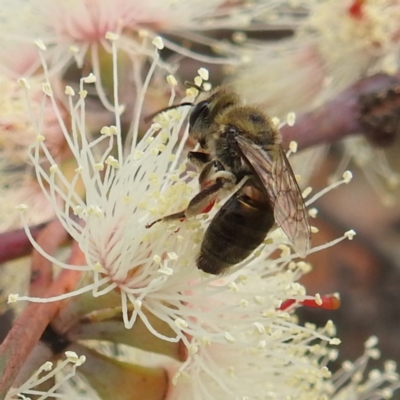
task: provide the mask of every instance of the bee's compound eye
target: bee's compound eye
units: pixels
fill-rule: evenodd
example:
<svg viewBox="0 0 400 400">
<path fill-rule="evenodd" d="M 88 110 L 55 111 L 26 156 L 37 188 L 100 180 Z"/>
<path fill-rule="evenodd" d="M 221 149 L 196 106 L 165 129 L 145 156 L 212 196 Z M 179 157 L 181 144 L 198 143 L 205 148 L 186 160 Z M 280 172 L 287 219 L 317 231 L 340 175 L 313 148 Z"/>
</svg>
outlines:
<svg viewBox="0 0 400 400">
<path fill-rule="evenodd" d="M 255 124 L 263 124 L 265 121 L 264 117 L 262 115 L 258 114 L 249 114 L 248 118 L 250 122 L 251 122 Z"/>
<path fill-rule="evenodd" d="M 196 121 L 200 118 L 207 118 L 209 114 L 209 110 L 208 106 L 209 104 L 209 100 L 206 100 L 199 102 L 193 109 L 190 115 L 189 120 L 189 128 L 191 128 L 195 125 Z"/>
</svg>

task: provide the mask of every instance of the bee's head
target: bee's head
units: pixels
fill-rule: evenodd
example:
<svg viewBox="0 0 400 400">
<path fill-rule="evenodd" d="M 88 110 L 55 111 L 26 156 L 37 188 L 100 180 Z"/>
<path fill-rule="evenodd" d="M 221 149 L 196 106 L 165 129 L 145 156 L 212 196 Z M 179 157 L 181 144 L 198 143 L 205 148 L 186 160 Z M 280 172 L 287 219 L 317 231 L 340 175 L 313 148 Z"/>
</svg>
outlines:
<svg viewBox="0 0 400 400">
<path fill-rule="evenodd" d="M 208 97 L 195 104 L 187 102 L 167 107 L 147 117 L 146 120 L 149 120 L 161 112 L 184 106 L 191 106 L 193 107 L 189 117 L 189 135 L 200 144 L 202 149 L 207 149 L 213 133 L 217 130 L 215 126 L 217 116 L 224 113 L 233 106 L 240 104 L 240 97 L 235 93 L 228 89 L 222 88 L 216 88 Z M 187 86 L 194 87 L 200 91 L 203 89 L 193 84 L 187 84 Z"/>
<path fill-rule="evenodd" d="M 191 137 L 198 141 L 202 149 L 207 149 L 212 136 L 217 130 L 215 125 L 217 116 L 224 113 L 228 109 L 237 104 L 240 103 L 240 99 L 238 95 L 228 89 L 220 88 L 216 88 L 209 96 L 209 97 L 195 104 L 190 114 L 189 121 L 189 133 Z"/>
</svg>

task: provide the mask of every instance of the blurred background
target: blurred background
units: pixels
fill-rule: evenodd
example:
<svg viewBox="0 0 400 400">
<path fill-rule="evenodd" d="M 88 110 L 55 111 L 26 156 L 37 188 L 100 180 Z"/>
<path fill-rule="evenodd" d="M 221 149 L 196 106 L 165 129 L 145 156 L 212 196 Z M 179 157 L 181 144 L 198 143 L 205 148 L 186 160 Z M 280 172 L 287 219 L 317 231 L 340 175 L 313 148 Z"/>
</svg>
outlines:
<svg viewBox="0 0 400 400">
<path fill-rule="evenodd" d="M 400 238 L 400 217 L 398 177 L 400 172 L 400 102 L 396 93 L 399 70 L 400 30 L 400 8 L 397 1 L 350 0 L 300 1 L 228 1 L 220 3 L 205 16 L 194 16 L 181 27 L 178 22 L 144 21 L 129 35 L 139 37 L 139 28 L 164 37 L 166 45 L 160 54 L 181 84 L 176 89 L 177 94 L 183 94 L 183 82 L 192 80 L 199 68 L 208 68 L 213 87 L 223 84 L 233 87 L 249 102 L 261 105 L 269 115 L 285 121 L 287 113 L 295 112 L 298 120 L 292 130 L 283 131 L 285 145 L 290 141 L 292 132 L 299 144 L 299 152 L 293 159 L 295 172 L 301 175 L 303 188 L 311 185 L 314 194 L 327 186 L 347 169 L 352 171 L 354 177 L 351 183 L 333 190 L 313 204 L 318 210 L 318 218 L 311 221 L 320 231 L 313 235 L 312 245 L 317 246 L 339 237 L 351 228 L 357 232 L 355 238 L 306 257 L 314 269 L 301 280 L 309 294 L 341 293 L 341 307 L 334 311 L 304 308 L 298 310 L 299 319 L 323 326 L 329 318 L 334 321 L 341 339 L 339 358 L 332 367 L 337 369 L 344 360 L 354 360 L 363 353 L 364 343 L 371 335 L 377 335 L 382 356 L 377 365 L 388 359 L 400 362 Z M 0 340 L 4 338 L 16 315 L 20 312 L 19 305 L 12 309 L 6 304 L 7 294 L 29 286 L 30 273 L 27 258 L 6 262 L 0 271 L 2 301 L 0 309 Z M 2 198 L 8 201 L 1 207 L 3 244 L 14 237 L 9 232 L 20 228 L 18 220 L 10 218 L 9 210 L 25 192 L 17 194 L 13 187 L 15 181 L 4 178 L 21 172 L 29 180 L 32 171 L 22 163 L 11 163 L 4 144 L 0 161 L 3 175 Z M 170 92 L 163 76 L 153 83 L 146 98 L 143 115 L 148 115 L 166 106 Z M 87 54 L 80 65 L 71 60 L 60 69 L 59 80 L 76 88 L 78 80 L 92 70 L 91 59 Z M 131 78 L 131 62 L 122 58 L 120 79 L 123 83 L 122 100 L 135 97 L 137 88 Z M 102 126 L 108 122 L 108 115 L 98 115 L 99 97 L 89 92 L 88 117 L 93 125 Z M 389 77 L 384 84 L 373 85 L 366 91 L 358 90 L 358 83 L 366 79 L 373 81 L 376 75 Z M 144 77 L 151 64 L 145 55 L 134 62 L 141 65 L 135 72 Z M 134 110 L 127 110 L 123 121 L 128 132 Z M 100 54 L 99 59 L 103 70 L 110 68 L 108 56 Z M 33 223 L 46 223 L 53 216 L 45 213 Z M 106 96 L 112 89 L 106 78 L 103 83 Z M 302 139 L 301 132 L 307 130 L 311 139 Z M 307 115 L 315 116 L 312 123 L 302 120 Z M 2 245 L 3 261 L 7 261 L 7 249 Z M 9 127 L 7 122 L 2 123 L 3 137 Z M 57 152 L 67 158 L 61 144 Z M 15 277 L 15 269 L 26 272 Z M 335 102 L 341 96 L 349 101 Z M 142 119 L 142 131 L 146 129 L 146 122 Z M 370 100 L 363 97 L 367 91 Z"/>
</svg>

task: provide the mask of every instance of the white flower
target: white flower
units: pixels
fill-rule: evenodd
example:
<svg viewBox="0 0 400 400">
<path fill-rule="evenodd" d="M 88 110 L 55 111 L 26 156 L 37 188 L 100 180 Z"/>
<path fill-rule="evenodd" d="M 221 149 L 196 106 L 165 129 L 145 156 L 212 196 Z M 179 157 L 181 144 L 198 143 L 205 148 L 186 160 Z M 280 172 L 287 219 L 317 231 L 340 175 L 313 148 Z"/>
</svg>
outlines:
<svg viewBox="0 0 400 400">
<path fill-rule="evenodd" d="M 400 14 L 400 4 L 394 0 L 371 1 L 326 0 L 318 1 L 311 1 L 303 3 L 303 14 L 287 16 L 294 33 L 292 38 L 265 44 L 258 44 L 253 51 L 248 53 L 248 62 L 242 66 L 232 79 L 232 83 L 245 97 L 263 105 L 270 114 L 283 118 L 288 113 L 294 111 L 298 113 L 309 111 L 323 105 L 363 77 L 378 73 L 394 74 L 398 71 L 400 64 L 399 18 Z M 343 141 L 344 151 L 343 158 L 333 179 L 341 175 L 351 161 L 355 162 L 361 169 L 372 186 L 385 204 L 394 204 L 394 198 L 389 191 L 398 186 L 399 176 L 390 168 L 384 152 L 375 149 L 363 138 L 349 138 Z M 326 152 L 326 145 L 325 150 L 321 146 L 319 157 L 315 151 L 310 163 L 310 154 L 298 156 L 298 165 L 309 168 L 301 175 L 307 180 L 311 170 L 316 170 Z"/>
<path fill-rule="evenodd" d="M 174 343 L 181 342 L 187 350 L 186 361 L 175 372 L 174 382 L 179 386 L 179 376 L 187 374 L 201 377 L 200 385 L 212 378 L 214 383 L 199 393 L 198 398 L 204 398 L 208 389 L 219 398 L 232 398 L 233 393 L 241 398 L 261 392 L 265 389 L 265 377 L 270 376 L 269 391 L 279 396 L 283 393 L 306 398 L 310 385 L 298 386 L 296 382 L 306 376 L 323 384 L 324 374 L 309 355 L 308 345 L 314 340 L 331 343 L 330 335 L 297 325 L 296 320 L 279 307 L 288 300 L 298 304 L 308 299 L 314 301 L 296 281 L 309 267 L 303 262 L 295 264 L 287 239 L 280 230 L 273 231 L 262 246 L 247 260 L 234 267 L 224 276 L 205 275 L 195 267 L 195 258 L 209 219 L 206 214 L 183 222 L 159 223 L 147 230 L 146 224 L 161 216 L 182 210 L 197 191 L 196 174 L 187 170 L 187 161 L 181 159 L 185 138 L 178 144 L 179 133 L 189 109 L 184 107 L 161 113 L 142 138 L 138 140 L 138 124 L 134 122 L 133 140 L 123 144 L 120 119 L 125 108 L 119 102 L 117 86 L 114 94 L 114 123 L 92 133 L 85 124 L 85 100 L 88 88 L 97 77 L 91 75 L 80 80 L 79 93 L 67 89 L 71 122 L 66 126 L 50 84 L 44 82 L 44 97 L 51 103 L 76 164 L 75 175 L 67 179 L 46 146 L 46 136 L 37 127 L 35 143 L 31 147 L 30 160 L 35 167 L 37 179 L 61 223 L 85 254 L 87 265 L 79 266 L 68 265 L 46 254 L 31 237 L 32 242 L 37 251 L 60 267 L 81 270 L 87 275 L 75 291 L 53 298 L 10 297 L 10 301 L 23 300 L 46 302 L 90 292 L 96 297 L 115 291 L 120 294 L 124 325 L 128 330 L 140 319 L 152 335 L 161 340 Z M 170 327 L 170 335 L 156 328 L 148 317 L 149 313 Z M 214 375 L 221 368 L 230 370 L 235 357 L 237 366 L 231 374 Z M 161 67 L 156 49 L 153 54 L 153 69 Z M 186 101 L 192 102 L 197 91 L 190 88 Z M 78 188 L 79 181 L 85 187 L 85 199 L 81 198 Z M 19 207 L 25 227 L 27 223 L 25 216 L 26 207 Z M 271 253 L 279 249 L 282 253 L 273 259 L 269 259 Z M 240 389 L 235 373 L 246 384 Z M 282 389 L 282 384 L 287 381 L 294 383 Z M 320 248 L 343 240 L 345 236 Z M 118 82 L 116 68 L 113 82 Z M 246 378 L 248 368 L 254 371 Z M 116 43 L 112 41 L 111 46 L 115 49 Z M 146 84 L 141 95 L 147 90 Z"/>
<path fill-rule="evenodd" d="M 90 0 L 74 1 L 62 0 L 55 2 L 48 0 L 29 0 L 31 1 L 3 2 L 1 15 L 2 19 L 1 33 L 4 56 L 3 67 L 13 75 L 17 69 L 20 73 L 29 74 L 36 71 L 40 65 L 36 59 L 29 68 L 28 63 L 34 48 L 33 41 L 40 37 L 42 41 L 42 48 L 46 47 L 49 51 L 48 60 L 51 70 L 55 72 L 62 70 L 75 58 L 79 67 L 83 66 L 85 58 L 90 49 L 90 54 L 85 62 L 90 64 L 98 77 L 102 54 L 111 50 L 105 38 L 108 33 L 121 37 L 118 48 L 127 53 L 133 63 L 140 63 L 143 56 L 151 57 L 150 42 L 161 32 L 171 32 L 186 39 L 198 41 L 210 47 L 217 48 L 220 53 L 225 52 L 226 56 L 219 59 L 197 53 L 170 39 L 164 38 L 164 43 L 168 48 L 185 56 L 197 58 L 203 62 L 222 63 L 239 59 L 233 46 L 219 42 L 202 35 L 186 32 L 229 27 L 247 26 L 260 10 L 271 7 L 266 5 L 254 8 L 239 4 L 227 4 L 223 0 L 159 1 L 143 2 L 136 0 Z M 14 54 L 15 44 L 22 44 L 29 55 L 23 62 L 23 55 L 19 53 L 17 63 L 7 56 L 8 48 Z"/>
<path fill-rule="evenodd" d="M 396 371 L 396 363 L 392 361 L 386 361 L 384 365 L 384 371 L 376 370 L 371 370 L 366 377 L 367 364 L 371 359 L 376 361 L 380 356 L 380 352 L 375 347 L 378 341 L 377 337 L 371 337 L 366 341 L 364 354 L 354 362 L 345 361 L 342 365 L 342 368 L 335 373 L 332 377 L 332 384 L 331 391 L 333 400 L 362 399 L 388 399 L 392 398 L 394 392 L 400 387 L 399 382 L 399 377 Z"/>
<path fill-rule="evenodd" d="M 55 214 L 46 205 L 42 190 L 32 174 L 32 168 L 29 162 L 29 146 L 35 138 L 35 133 L 32 124 L 32 116 L 40 117 L 41 128 L 48 140 L 48 148 L 52 155 L 59 161 L 63 160 L 63 151 L 64 139 L 52 108 L 41 104 L 42 97 L 37 88 L 26 88 L 26 94 L 30 102 L 32 115 L 27 114 L 26 99 L 18 83 L 9 78 L 0 75 L 0 82 L 2 89 L 0 96 L 0 110 L 1 114 L 0 129 L 0 207 L 2 211 L 0 218 L 0 231 L 20 227 L 20 217 L 15 211 L 15 204 L 30 200 L 33 207 L 29 212 L 30 221 L 34 224 L 50 220 Z"/>
<path fill-rule="evenodd" d="M 383 149 L 374 148 L 364 137 L 355 136 L 347 138 L 343 142 L 343 157 L 340 164 L 335 172 L 331 177 L 332 181 L 336 179 L 348 165 L 352 161 L 360 168 L 369 183 L 379 197 L 382 203 L 387 206 L 391 206 L 395 204 L 397 200 L 393 192 L 399 185 L 400 181 L 400 177 L 398 173 L 392 170 Z"/>
<path fill-rule="evenodd" d="M 373 398 L 378 400 L 390 399 L 400 385 L 395 363 L 391 361 L 385 362 L 383 371 L 373 370 L 366 374 L 366 370 L 369 360 L 379 358 L 380 353 L 375 347 L 377 339 L 373 337 L 366 342 L 364 354 L 354 362 L 346 361 L 342 364 L 342 368 L 332 375 L 324 364 L 337 358 L 337 350 L 320 344 L 308 343 L 305 339 L 310 332 L 317 332 L 313 326 L 309 326 L 302 332 L 294 332 L 298 340 L 285 344 L 292 349 L 276 348 L 273 353 L 266 355 L 265 350 L 271 344 L 266 340 L 259 340 L 257 347 L 241 347 L 236 344 L 220 345 L 211 345 L 205 340 L 198 346 L 193 345 L 191 349 L 192 355 L 184 371 L 176 372 L 166 398 L 175 400 L 187 399 L 189 395 L 195 400 L 207 398 L 230 399 L 278 399 L 283 398 L 348 400 Z M 43 399 L 50 397 L 56 392 L 59 398 L 78 398 L 82 400 L 99 400 L 98 396 L 75 371 L 85 360 L 84 356 L 78 357 L 72 352 L 66 352 L 67 358 L 54 369 L 51 362 L 45 363 L 28 381 L 18 388 L 10 390 L 6 398 L 8 400 L 20 398 L 27 394 L 42 394 Z M 36 386 L 54 377 L 58 380 L 56 385 L 46 392 L 37 390 Z M 328 322 L 326 327 L 318 331 L 318 335 L 324 337 L 332 335 L 332 323 Z M 269 336 L 255 324 L 250 336 L 260 338 Z M 170 365 L 166 367 L 171 375 L 176 368 Z M 275 334 L 273 341 L 277 342 L 280 336 Z M 68 368 L 68 363 L 73 363 L 72 369 Z M 254 366 L 260 374 L 254 372 Z M 226 382 L 231 382 L 229 387 Z"/>
<path fill-rule="evenodd" d="M 281 117 L 292 110 L 297 112 L 312 109 L 335 96 L 363 76 L 379 72 L 395 73 L 399 66 L 399 51 L 400 43 L 398 33 L 400 29 L 399 21 L 400 7 L 394 0 L 368 1 L 328 0 L 318 1 L 310 0 L 304 4 L 303 17 L 294 15 L 290 21 L 295 33 L 293 37 L 270 44 L 259 44 L 248 56 L 248 61 L 233 79 L 235 85 L 246 97 L 264 105 L 270 114 Z M 267 90 L 260 90 L 260 81 L 264 86 Z"/>
<path fill-rule="evenodd" d="M 78 357 L 76 353 L 69 351 L 65 352 L 66 359 L 58 363 L 54 369 L 52 362 L 47 362 L 40 367 L 24 384 L 17 388 L 11 389 L 6 396 L 6 400 L 19 399 L 29 399 L 28 395 L 41 395 L 41 399 L 49 398 L 53 397 L 57 390 L 68 380 L 74 376 L 77 368 L 85 362 L 85 356 Z M 63 378 L 58 380 L 56 384 L 49 389 L 41 390 L 40 386 L 43 382 L 50 381 L 56 377 L 60 377 L 61 372 L 64 374 Z"/>
</svg>

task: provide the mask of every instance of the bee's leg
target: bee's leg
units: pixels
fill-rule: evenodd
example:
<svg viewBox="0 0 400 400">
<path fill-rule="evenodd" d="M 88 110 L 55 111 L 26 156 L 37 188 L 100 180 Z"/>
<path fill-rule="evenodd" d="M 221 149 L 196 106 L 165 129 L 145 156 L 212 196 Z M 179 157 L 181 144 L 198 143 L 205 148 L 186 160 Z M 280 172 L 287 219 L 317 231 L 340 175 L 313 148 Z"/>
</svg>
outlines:
<svg viewBox="0 0 400 400">
<path fill-rule="evenodd" d="M 205 185 L 205 181 L 201 182 L 200 181 L 202 189 L 197 195 L 193 197 L 188 206 L 185 212 L 185 217 L 191 217 L 197 215 L 201 213 L 208 212 L 212 207 L 215 202 L 220 195 L 221 191 L 225 191 L 230 190 L 235 186 L 236 182 L 236 177 L 231 173 L 227 171 L 223 170 L 215 173 L 206 182 L 207 184 Z"/>
<path fill-rule="evenodd" d="M 211 185 L 215 182 L 218 177 L 218 173 L 221 171 L 225 171 L 225 169 L 223 165 L 220 161 L 216 160 L 215 160 L 208 162 L 203 168 L 198 179 L 199 180 L 200 188 L 203 189 Z M 234 179 L 233 175 L 227 172 L 225 173 L 229 180 L 231 175 L 233 180 Z"/>
<path fill-rule="evenodd" d="M 183 211 L 177 213 L 171 214 L 162 218 L 156 220 L 150 223 L 146 224 L 146 228 L 150 228 L 151 227 L 155 224 L 159 222 L 177 219 L 182 219 L 182 220 L 186 218 L 185 211 L 187 210 L 183 210 Z"/>
<path fill-rule="evenodd" d="M 178 219 L 182 220 L 186 218 L 195 216 L 201 213 L 206 212 L 211 209 L 221 190 L 228 190 L 234 187 L 236 183 L 236 177 L 231 173 L 224 170 L 214 174 L 212 183 L 210 183 L 197 194 L 193 197 L 188 206 L 185 210 L 166 216 L 146 225 L 146 228 L 149 228 L 158 222 Z"/>
<path fill-rule="evenodd" d="M 190 151 L 192 152 L 189 152 L 187 157 L 191 163 L 199 169 L 201 168 L 210 161 L 210 155 L 206 153 L 200 152 Z"/>
</svg>

